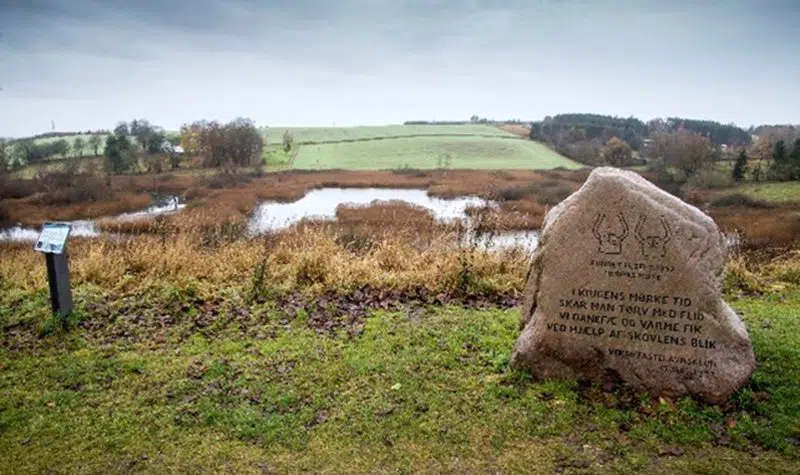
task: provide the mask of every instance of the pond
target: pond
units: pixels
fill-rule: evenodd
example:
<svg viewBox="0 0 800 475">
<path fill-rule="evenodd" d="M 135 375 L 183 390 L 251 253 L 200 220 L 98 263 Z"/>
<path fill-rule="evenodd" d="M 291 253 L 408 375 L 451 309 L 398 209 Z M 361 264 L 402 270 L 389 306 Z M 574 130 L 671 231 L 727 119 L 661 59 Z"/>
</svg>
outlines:
<svg viewBox="0 0 800 475">
<path fill-rule="evenodd" d="M 155 196 L 153 205 L 143 210 L 120 214 L 112 219 L 131 220 L 140 219 L 145 217 L 171 213 L 179 211 L 185 207 L 181 198 L 174 196 Z M 0 230 L 0 241 L 36 241 L 39 235 L 39 230 L 34 228 L 16 226 L 4 230 Z M 99 236 L 100 232 L 96 230 L 95 220 L 73 220 L 75 221 L 67 221 L 72 224 L 71 237 L 94 237 Z"/>
<path fill-rule="evenodd" d="M 429 196 L 425 190 L 414 189 L 354 188 L 323 188 L 308 192 L 304 197 L 297 201 L 288 203 L 266 202 L 259 205 L 253 214 L 247 230 L 252 234 L 260 234 L 284 229 L 306 218 L 335 220 L 337 206 L 341 204 L 367 206 L 376 201 L 401 201 L 430 210 L 435 219 L 442 222 L 450 222 L 461 219 L 470 221 L 465 209 L 472 206 L 484 206 L 490 202 L 474 196 L 445 199 Z M 468 246 L 472 245 L 484 250 L 517 247 L 533 250 L 538 243 L 538 231 L 530 230 L 487 235 L 480 237 L 468 234 L 462 239 L 462 245 Z"/>
<path fill-rule="evenodd" d="M 484 206 L 489 202 L 474 196 L 445 199 L 429 196 L 425 190 L 417 189 L 353 188 L 324 188 L 309 191 L 304 197 L 297 201 L 288 203 L 266 202 L 259 205 L 255 210 L 248 226 L 248 233 L 254 235 L 277 231 L 287 228 L 305 218 L 313 218 L 335 220 L 337 206 L 342 204 L 368 206 L 374 201 L 401 201 L 430 210 L 436 220 L 447 222 L 462 219 L 470 221 L 465 209 L 471 206 Z M 495 249 L 511 247 L 519 247 L 530 250 L 534 249 L 538 242 L 538 231 L 519 231 L 478 237 L 470 234 L 465 235 L 461 245 L 472 246 L 482 249 Z M 154 204 L 146 209 L 119 215 L 113 219 L 132 220 L 157 215 L 178 212 L 186 206 L 179 197 L 172 196 L 156 197 Z M 0 241 L 35 241 L 40 233 L 38 229 L 17 226 L 0 232 Z M 79 237 L 95 237 L 100 234 L 93 220 L 77 220 L 70 223 L 74 225 L 70 236 Z"/>
<path fill-rule="evenodd" d="M 483 199 L 476 197 L 464 197 L 448 200 L 429 196 L 425 190 L 415 189 L 346 188 L 324 188 L 310 191 L 300 200 L 288 203 L 266 202 L 257 207 L 249 224 L 248 230 L 252 234 L 256 234 L 283 229 L 296 223 L 304 218 L 335 219 L 337 206 L 341 204 L 356 205 L 368 205 L 376 200 L 384 201 L 399 200 L 428 209 L 437 220 L 444 222 L 467 218 L 465 211 L 468 206 L 480 206 L 486 203 Z"/>
</svg>

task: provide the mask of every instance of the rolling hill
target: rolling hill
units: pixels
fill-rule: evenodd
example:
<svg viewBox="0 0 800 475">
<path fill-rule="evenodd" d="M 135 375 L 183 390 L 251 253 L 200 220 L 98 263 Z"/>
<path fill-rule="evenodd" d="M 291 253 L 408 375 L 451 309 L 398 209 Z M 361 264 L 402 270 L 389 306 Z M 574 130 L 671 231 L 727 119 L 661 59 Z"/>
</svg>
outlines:
<svg viewBox="0 0 800 475">
<path fill-rule="evenodd" d="M 394 125 L 388 126 L 297 128 L 264 128 L 267 143 L 278 150 L 285 131 L 289 131 L 294 139 L 295 151 L 291 159 L 291 167 L 301 169 L 382 169 L 411 168 L 428 169 L 437 167 L 483 169 L 508 168 L 547 169 L 558 167 L 580 168 L 581 165 L 566 158 L 539 143 L 522 138 L 518 135 L 490 125 Z M 272 152 L 278 156 L 282 152 Z"/>
</svg>

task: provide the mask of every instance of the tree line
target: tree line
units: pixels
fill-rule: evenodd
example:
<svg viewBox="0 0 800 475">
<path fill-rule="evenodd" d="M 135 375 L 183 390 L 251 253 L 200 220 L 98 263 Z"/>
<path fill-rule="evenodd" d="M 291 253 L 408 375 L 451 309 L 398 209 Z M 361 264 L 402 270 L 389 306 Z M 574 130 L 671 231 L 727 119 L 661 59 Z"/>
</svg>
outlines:
<svg viewBox="0 0 800 475">
<path fill-rule="evenodd" d="M 70 142 L 64 138 L 47 142 L 36 142 L 33 137 L 11 141 L 0 138 L 0 173 L 31 164 L 36 164 L 52 157 L 67 158 L 63 168 L 74 173 L 79 168 L 74 160 L 86 150 L 93 152 L 95 156 L 103 155 L 107 174 L 118 174 L 135 173 L 143 167 L 149 172 L 161 172 L 165 166 L 175 170 L 181 163 L 181 145 L 184 152 L 199 160 L 197 164 L 202 167 L 217 168 L 226 173 L 230 173 L 241 167 L 263 164 L 262 156 L 265 143 L 261 133 L 252 120 L 244 118 L 238 118 L 227 123 L 201 120 L 182 126 L 179 134 L 167 134 L 163 128 L 143 119 L 135 119 L 129 122 L 120 122 L 105 136 L 94 134 L 85 139 L 79 135 Z M 293 139 L 289 133 L 283 137 L 283 150 L 288 151 L 293 148 Z"/>
<path fill-rule="evenodd" d="M 82 156 L 87 152 L 92 152 L 96 157 L 100 153 L 104 138 L 100 135 L 91 135 L 84 139 L 81 135 L 71 141 L 63 139 L 48 141 L 39 141 L 33 138 L 29 138 L 14 140 L 0 140 L 1 149 L 0 153 L 4 156 L 7 165 L 24 166 L 28 164 L 35 164 L 53 158 L 66 158 L 70 156 Z"/>
<path fill-rule="evenodd" d="M 737 182 L 744 181 L 748 174 L 755 182 L 764 179 L 779 181 L 789 181 L 800 180 L 800 137 L 797 137 L 790 148 L 785 139 L 778 139 L 772 146 L 767 157 L 759 156 L 752 161 L 745 148 L 741 149 L 734 164 L 732 171 L 732 178 Z"/>
<path fill-rule="evenodd" d="M 261 165 L 264 139 L 252 119 L 238 118 L 227 123 L 203 120 L 183 125 L 178 136 L 166 137 L 162 128 L 152 126 L 149 122 L 141 120 L 118 124 L 106 141 L 104 150 L 107 172 L 115 174 L 131 173 L 138 165 L 137 155 L 143 155 L 148 171 L 160 172 L 163 165 L 159 156 L 153 156 L 159 151 L 167 154 L 169 167 L 174 170 L 180 166 L 181 158 L 176 146 L 180 145 L 184 152 L 199 159 L 199 166 L 209 168 L 217 168 L 226 173 L 233 173 L 240 167 Z"/>
</svg>

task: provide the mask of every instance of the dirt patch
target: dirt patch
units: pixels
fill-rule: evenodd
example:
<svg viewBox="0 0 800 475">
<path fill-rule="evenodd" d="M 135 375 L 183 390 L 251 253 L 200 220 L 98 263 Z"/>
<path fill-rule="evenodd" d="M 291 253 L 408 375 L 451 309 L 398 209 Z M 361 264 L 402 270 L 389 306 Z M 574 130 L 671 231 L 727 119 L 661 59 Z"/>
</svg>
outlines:
<svg viewBox="0 0 800 475">
<path fill-rule="evenodd" d="M 277 307 L 290 318 L 296 318 L 300 313 L 305 314 L 308 326 L 320 334 L 331 334 L 342 330 L 353 336 L 361 332 L 366 316 L 371 312 L 377 310 L 399 311 L 404 310 L 411 315 L 416 315 L 429 306 L 453 305 L 465 308 L 511 308 L 521 304 L 521 296 L 517 295 L 493 293 L 460 295 L 443 293 L 433 294 L 425 288 L 419 288 L 406 291 L 368 287 L 363 287 L 350 293 L 342 294 L 327 294 L 311 299 L 296 293 L 281 297 L 276 301 Z"/>
<path fill-rule="evenodd" d="M 518 136 L 522 138 L 529 138 L 531 130 L 530 126 L 522 124 L 504 124 L 496 126 L 499 129 L 511 133 Z"/>
<path fill-rule="evenodd" d="M 420 315 L 430 306 L 452 305 L 467 308 L 510 308 L 520 305 L 521 295 L 492 293 L 464 294 L 444 293 L 434 294 L 423 288 L 404 291 L 366 286 L 348 293 L 328 293 L 313 297 L 296 292 L 261 300 L 257 298 L 249 303 L 220 299 L 187 298 L 182 301 L 155 301 L 146 295 L 130 294 L 114 300 L 97 300 L 87 305 L 84 319 L 74 324 L 70 331 L 79 332 L 87 339 L 101 344 L 138 343 L 161 345 L 185 341 L 196 333 L 210 337 L 221 334 L 264 339 L 272 337 L 282 328 L 303 325 L 322 335 L 346 334 L 353 338 L 361 333 L 367 316 L 375 310 L 406 311 L 410 315 Z M 15 350 L 39 346 L 47 343 L 35 322 L 28 322 L 5 328 L 0 345 Z"/>
</svg>

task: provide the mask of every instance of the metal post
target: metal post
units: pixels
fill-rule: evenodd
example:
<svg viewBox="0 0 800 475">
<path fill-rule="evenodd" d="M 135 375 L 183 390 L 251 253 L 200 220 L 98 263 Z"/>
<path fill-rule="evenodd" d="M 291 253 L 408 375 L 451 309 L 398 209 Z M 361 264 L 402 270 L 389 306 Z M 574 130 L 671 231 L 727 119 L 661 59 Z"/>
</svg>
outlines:
<svg viewBox="0 0 800 475">
<path fill-rule="evenodd" d="M 72 301 L 69 272 L 66 255 L 61 254 L 45 253 L 46 260 L 51 304 L 53 312 L 65 317 L 71 313 L 72 309 Z"/>
</svg>

